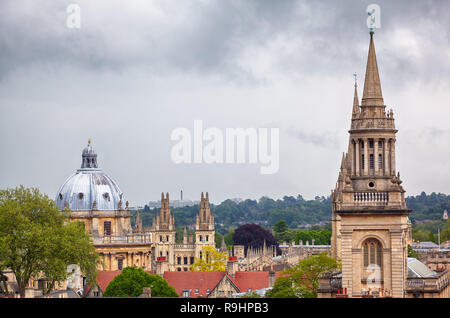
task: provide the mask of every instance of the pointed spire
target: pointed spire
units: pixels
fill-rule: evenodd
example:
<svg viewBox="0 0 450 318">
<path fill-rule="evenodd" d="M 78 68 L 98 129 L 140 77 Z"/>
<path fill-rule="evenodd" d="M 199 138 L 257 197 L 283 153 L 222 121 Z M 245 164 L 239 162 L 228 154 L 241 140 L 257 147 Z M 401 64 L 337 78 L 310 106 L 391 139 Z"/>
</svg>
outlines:
<svg viewBox="0 0 450 318">
<path fill-rule="evenodd" d="M 341 166 L 341 171 L 345 169 L 346 168 L 345 163 L 345 152 L 342 153 Z"/>
<path fill-rule="evenodd" d="M 374 106 L 384 106 L 378 69 L 373 38 L 373 32 L 370 32 L 370 41 L 368 57 L 365 78 L 363 94 L 361 106 L 365 106 L 369 105 Z"/>
<path fill-rule="evenodd" d="M 355 78 L 354 92 L 353 109 L 352 113 L 353 117 L 359 114 L 360 113 L 359 102 L 357 87 L 356 73 L 354 74 Z"/>
</svg>

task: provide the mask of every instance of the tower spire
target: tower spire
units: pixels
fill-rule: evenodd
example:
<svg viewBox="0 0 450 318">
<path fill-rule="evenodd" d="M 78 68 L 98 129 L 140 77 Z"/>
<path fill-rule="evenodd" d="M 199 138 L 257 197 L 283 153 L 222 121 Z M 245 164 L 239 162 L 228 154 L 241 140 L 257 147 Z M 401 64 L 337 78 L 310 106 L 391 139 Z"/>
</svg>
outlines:
<svg viewBox="0 0 450 318">
<path fill-rule="evenodd" d="M 354 117 L 355 116 L 360 113 L 359 105 L 359 101 L 357 89 L 357 74 L 355 73 L 352 75 L 355 77 L 354 92 L 353 109 L 352 113 Z"/>
<path fill-rule="evenodd" d="M 380 81 L 377 63 L 374 44 L 373 35 L 373 30 L 370 33 L 370 42 L 366 70 L 364 86 L 362 101 L 361 106 L 384 106 L 384 103 L 382 94 Z"/>
</svg>

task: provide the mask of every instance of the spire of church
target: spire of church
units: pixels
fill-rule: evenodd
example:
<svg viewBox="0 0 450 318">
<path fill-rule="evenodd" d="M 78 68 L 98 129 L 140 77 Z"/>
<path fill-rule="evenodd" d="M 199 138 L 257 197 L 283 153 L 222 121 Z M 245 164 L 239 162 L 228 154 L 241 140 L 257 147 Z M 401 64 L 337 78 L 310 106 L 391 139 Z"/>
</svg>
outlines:
<svg viewBox="0 0 450 318">
<path fill-rule="evenodd" d="M 364 86 L 363 94 L 361 106 L 384 106 L 384 103 L 382 94 L 380 81 L 377 63 L 374 43 L 373 36 L 374 32 L 370 32 L 370 43 L 367 63 L 366 70 Z"/>
<path fill-rule="evenodd" d="M 359 100 L 358 96 L 357 87 L 356 74 L 354 74 L 355 78 L 354 93 L 353 107 L 352 114 L 354 116 L 358 115 L 360 113 L 359 104 Z"/>
</svg>

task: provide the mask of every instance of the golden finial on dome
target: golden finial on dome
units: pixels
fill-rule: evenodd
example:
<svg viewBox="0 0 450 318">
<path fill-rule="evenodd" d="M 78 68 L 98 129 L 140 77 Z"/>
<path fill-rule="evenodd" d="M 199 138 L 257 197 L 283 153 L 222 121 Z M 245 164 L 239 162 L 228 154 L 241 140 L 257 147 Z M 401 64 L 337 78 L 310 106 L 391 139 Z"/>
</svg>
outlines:
<svg viewBox="0 0 450 318">
<path fill-rule="evenodd" d="M 88 141 L 88 145 L 92 144 L 91 143 L 91 139 L 89 137 Z"/>
</svg>

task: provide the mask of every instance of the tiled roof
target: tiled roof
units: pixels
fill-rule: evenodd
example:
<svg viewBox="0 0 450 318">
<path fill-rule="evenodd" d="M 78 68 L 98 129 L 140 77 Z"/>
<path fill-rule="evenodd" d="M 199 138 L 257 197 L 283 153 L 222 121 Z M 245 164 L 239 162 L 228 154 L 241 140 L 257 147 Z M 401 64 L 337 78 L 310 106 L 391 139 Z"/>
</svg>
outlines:
<svg viewBox="0 0 450 318">
<path fill-rule="evenodd" d="M 190 297 L 194 298 L 207 296 L 207 290 L 208 288 L 211 292 L 228 272 L 222 271 L 206 272 L 196 271 L 179 271 L 170 272 L 166 271 L 164 274 L 164 279 L 174 288 L 181 297 L 183 290 L 190 290 Z M 269 271 L 236 271 L 234 278 L 228 275 L 228 277 L 238 288 L 242 292 L 248 292 L 249 289 L 254 290 L 261 289 L 269 287 Z M 280 273 L 276 272 L 276 277 L 278 277 Z M 198 293 L 194 292 L 198 289 Z"/>
<path fill-rule="evenodd" d="M 175 289 L 177 293 L 181 296 L 183 295 L 183 290 L 190 290 L 190 297 L 194 298 L 201 297 L 207 297 L 207 290 L 212 291 L 226 274 L 228 272 L 222 271 L 211 271 L 207 272 L 195 271 L 166 271 L 162 277 Z M 198 289 L 198 293 L 194 292 Z"/>
<path fill-rule="evenodd" d="M 269 271 L 237 271 L 234 278 L 232 279 L 241 292 L 246 292 L 250 289 L 253 290 L 267 288 L 269 287 Z M 276 272 L 276 277 L 278 277 L 278 272 Z"/>
</svg>

